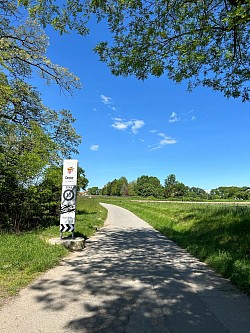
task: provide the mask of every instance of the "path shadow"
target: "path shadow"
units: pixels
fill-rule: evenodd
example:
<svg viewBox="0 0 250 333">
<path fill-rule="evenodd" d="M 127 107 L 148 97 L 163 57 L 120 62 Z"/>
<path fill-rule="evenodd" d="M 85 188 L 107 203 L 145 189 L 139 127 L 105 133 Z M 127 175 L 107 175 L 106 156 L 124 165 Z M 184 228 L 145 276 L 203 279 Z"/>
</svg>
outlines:
<svg viewBox="0 0 250 333">
<path fill-rule="evenodd" d="M 225 304 L 219 302 L 222 296 L 230 301 L 234 298 L 237 303 L 237 293 L 230 283 L 214 274 L 206 265 L 197 261 L 184 250 L 178 247 L 164 236 L 159 233 L 149 229 L 114 229 L 102 228 L 95 236 L 88 240 L 86 249 L 73 258 L 64 260 L 63 265 L 68 268 L 57 280 L 41 279 L 30 287 L 37 291 L 36 300 L 42 304 L 44 308 L 59 312 L 64 311 L 71 314 L 71 318 L 65 326 L 65 331 L 91 333 L 150 333 L 179 332 L 184 333 L 193 332 L 228 332 L 225 326 L 220 323 L 208 306 L 210 299 L 217 298 L 217 308 Z M 74 314 L 74 309 L 81 307 L 81 311 Z"/>
</svg>

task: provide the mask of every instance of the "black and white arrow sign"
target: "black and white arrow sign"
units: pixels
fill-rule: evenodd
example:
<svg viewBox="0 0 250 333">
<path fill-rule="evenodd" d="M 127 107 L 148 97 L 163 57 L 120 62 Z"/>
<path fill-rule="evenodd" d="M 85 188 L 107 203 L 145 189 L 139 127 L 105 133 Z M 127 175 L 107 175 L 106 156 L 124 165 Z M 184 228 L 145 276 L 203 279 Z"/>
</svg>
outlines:
<svg viewBox="0 0 250 333">
<path fill-rule="evenodd" d="M 60 232 L 73 232 L 74 230 L 74 224 L 60 224 Z"/>
</svg>

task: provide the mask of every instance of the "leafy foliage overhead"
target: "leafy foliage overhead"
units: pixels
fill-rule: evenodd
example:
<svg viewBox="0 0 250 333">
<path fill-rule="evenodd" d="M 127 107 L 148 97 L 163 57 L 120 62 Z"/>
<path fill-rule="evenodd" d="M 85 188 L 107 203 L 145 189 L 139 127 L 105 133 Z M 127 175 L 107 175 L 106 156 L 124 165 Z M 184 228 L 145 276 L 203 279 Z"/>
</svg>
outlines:
<svg viewBox="0 0 250 333">
<path fill-rule="evenodd" d="M 2 129 L 5 133 L 0 140 L 2 145 L 4 146 L 8 137 L 17 138 L 15 140 L 19 142 L 25 138 L 28 132 L 35 131 L 34 122 L 39 128 L 53 143 L 53 148 L 50 153 L 51 157 L 50 162 L 55 162 L 62 158 L 68 158 L 73 153 L 77 153 L 77 147 L 80 142 L 80 136 L 76 134 L 73 124 L 75 120 L 68 110 L 62 110 L 57 112 L 43 105 L 39 92 L 26 81 L 32 77 L 33 72 L 37 70 L 47 83 L 54 81 L 63 89 L 72 92 L 73 88 L 79 87 L 78 79 L 65 68 L 52 63 L 46 56 L 46 52 L 48 44 L 48 39 L 40 25 L 36 19 L 27 18 L 27 12 L 19 7 L 18 1 L 14 0 L 2 0 L 0 3 L 0 93 L 1 97 L 0 102 L 0 119 Z M 11 131 L 18 133 L 18 136 L 11 135 Z M 52 147 L 48 143 L 48 149 Z M 20 152 L 17 156 L 21 156 Z"/>
<path fill-rule="evenodd" d="M 168 77 L 177 82 L 187 79 L 190 90 L 199 85 L 203 85 L 222 92 L 227 97 L 241 97 L 243 101 L 249 100 L 250 59 L 249 48 L 250 34 L 249 30 L 250 12 L 250 1 L 200 0 L 192 1 L 174 0 L 138 1 L 106 1 L 103 9 L 98 11 L 99 15 L 106 14 L 108 18 L 110 30 L 115 34 L 112 43 L 102 42 L 95 48 L 102 60 L 108 63 L 113 73 L 117 75 L 129 75 L 133 74 L 140 79 L 145 79 L 150 75 L 160 76 L 167 72 Z"/>
<path fill-rule="evenodd" d="M 227 97 L 240 97 L 244 101 L 249 100 L 250 57 L 249 50 L 250 34 L 249 30 L 250 12 L 250 0 L 143 0 L 70 0 L 66 1 L 52 0 L 48 1 L 40 0 L 19 0 L 21 4 L 29 6 L 31 16 L 35 17 L 44 25 L 51 24 L 62 33 L 74 29 L 84 36 L 87 32 L 86 23 L 93 12 L 99 20 L 105 19 L 113 36 L 112 42 L 102 41 L 95 49 L 100 56 L 101 60 L 107 62 L 113 74 L 118 75 L 134 75 L 138 78 L 144 80 L 150 75 L 160 76 L 165 73 L 177 83 L 187 79 L 190 90 L 199 85 L 210 87 L 215 90 L 220 91 Z"/>
<path fill-rule="evenodd" d="M 21 79 L 30 78 L 35 70 L 36 71 L 49 83 L 54 81 L 64 90 L 72 92 L 72 89 L 79 87 L 79 79 L 69 72 L 67 68 L 64 68 L 52 63 L 47 57 L 46 54 L 47 48 L 49 44 L 48 39 L 40 25 L 36 19 L 27 18 L 27 14 L 20 10 L 15 0 L 2 0 L 0 3 L 0 70 L 5 72 L 13 79 Z"/>
</svg>

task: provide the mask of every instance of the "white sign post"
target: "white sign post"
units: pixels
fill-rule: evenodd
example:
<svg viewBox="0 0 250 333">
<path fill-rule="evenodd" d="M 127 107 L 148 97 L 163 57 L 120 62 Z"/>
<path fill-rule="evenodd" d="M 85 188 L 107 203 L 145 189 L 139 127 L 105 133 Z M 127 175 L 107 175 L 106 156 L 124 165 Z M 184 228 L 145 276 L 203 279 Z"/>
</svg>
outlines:
<svg viewBox="0 0 250 333">
<path fill-rule="evenodd" d="M 60 219 L 60 236 L 62 239 L 62 232 L 72 232 L 72 238 L 74 238 L 75 222 L 76 201 L 77 191 L 77 174 L 78 160 L 64 160 L 63 169 L 62 192 L 61 200 Z"/>
</svg>

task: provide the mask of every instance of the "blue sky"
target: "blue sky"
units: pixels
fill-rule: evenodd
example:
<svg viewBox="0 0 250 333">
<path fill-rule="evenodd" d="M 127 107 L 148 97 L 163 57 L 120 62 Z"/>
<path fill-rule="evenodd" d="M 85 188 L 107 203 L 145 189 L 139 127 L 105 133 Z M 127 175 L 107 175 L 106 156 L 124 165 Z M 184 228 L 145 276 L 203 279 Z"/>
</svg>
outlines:
<svg viewBox="0 0 250 333">
<path fill-rule="evenodd" d="M 48 30 L 50 45 L 48 55 L 53 62 L 68 68 L 81 79 L 83 88 L 72 96 L 61 94 L 57 86 L 48 87 L 37 79 L 36 85 L 42 93 L 42 98 L 45 104 L 54 109 L 68 108 L 77 120 L 75 126 L 78 134 L 82 135 L 82 143 L 79 148 L 80 154 L 73 157 L 78 159 L 80 166 L 84 169 L 89 180 L 89 187 L 95 186 L 102 187 L 109 181 L 125 176 L 130 182 L 143 175 L 157 176 L 163 185 L 165 177 L 172 173 L 176 175 L 176 179 L 186 185 L 200 187 L 207 190 L 221 186 L 250 186 L 250 156 L 249 152 L 250 142 L 250 116 L 249 103 L 243 103 L 239 100 L 227 99 L 220 93 L 201 87 L 197 88 L 191 93 L 187 92 L 185 83 L 178 85 L 164 77 L 159 78 L 151 77 L 143 82 L 131 77 L 126 78 L 112 76 L 106 64 L 100 62 L 92 50 L 93 46 L 105 36 L 101 26 L 97 26 L 89 37 L 85 38 L 72 34 L 62 37 Z"/>
</svg>

